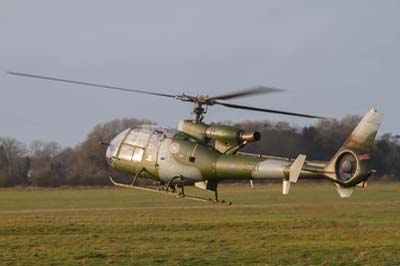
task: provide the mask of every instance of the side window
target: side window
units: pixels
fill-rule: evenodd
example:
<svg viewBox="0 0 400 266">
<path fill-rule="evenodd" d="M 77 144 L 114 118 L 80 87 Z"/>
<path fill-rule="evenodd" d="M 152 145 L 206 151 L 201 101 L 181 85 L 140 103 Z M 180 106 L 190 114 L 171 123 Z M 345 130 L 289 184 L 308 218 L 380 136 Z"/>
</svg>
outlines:
<svg viewBox="0 0 400 266">
<path fill-rule="evenodd" d="M 119 159 L 129 161 L 132 159 L 132 156 L 135 150 L 135 148 L 131 146 L 127 145 L 122 145 L 119 154 Z"/>
<path fill-rule="evenodd" d="M 151 137 L 149 143 L 148 147 L 146 149 L 146 156 L 145 160 L 147 161 L 154 162 L 157 160 L 157 153 L 160 142 L 162 135 L 163 134 L 156 131 L 155 131 Z"/>
<path fill-rule="evenodd" d="M 144 150 L 140 148 L 136 148 L 133 155 L 132 160 L 132 161 L 137 162 L 141 162 L 143 157 L 144 151 Z"/>
</svg>

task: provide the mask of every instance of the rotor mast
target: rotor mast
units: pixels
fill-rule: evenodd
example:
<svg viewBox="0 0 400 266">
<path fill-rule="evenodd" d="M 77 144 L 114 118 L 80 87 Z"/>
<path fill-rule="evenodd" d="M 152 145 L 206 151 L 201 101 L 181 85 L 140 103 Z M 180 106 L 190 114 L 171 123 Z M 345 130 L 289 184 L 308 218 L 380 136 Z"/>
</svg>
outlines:
<svg viewBox="0 0 400 266">
<path fill-rule="evenodd" d="M 193 119 L 193 123 L 201 123 L 204 118 L 205 109 L 203 108 L 201 103 L 199 101 L 195 101 L 197 102 L 194 102 Z"/>
</svg>

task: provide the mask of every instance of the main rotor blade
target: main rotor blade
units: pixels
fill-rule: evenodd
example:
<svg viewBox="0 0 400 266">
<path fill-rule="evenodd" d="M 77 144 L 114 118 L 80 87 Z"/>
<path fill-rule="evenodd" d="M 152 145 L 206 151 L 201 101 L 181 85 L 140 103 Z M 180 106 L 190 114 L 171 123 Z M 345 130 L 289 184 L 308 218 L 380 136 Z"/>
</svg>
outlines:
<svg viewBox="0 0 400 266">
<path fill-rule="evenodd" d="M 87 86 L 97 87 L 115 90 L 130 92 L 137 93 L 146 94 L 165 97 L 174 98 L 175 100 L 176 96 L 174 95 L 166 94 L 154 92 L 150 92 L 141 90 L 130 89 L 119 87 L 107 85 L 77 81 L 51 77 L 45 76 L 35 75 L 23 73 L 15 72 L 6 72 L 9 74 L 13 75 L 26 77 L 30 78 L 34 78 L 48 80 L 62 82 L 75 84 Z"/>
<path fill-rule="evenodd" d="M 265 112 L 279 114 L 293 116 L 310 118 L 317 119 L 325 119 L 325 117 L 316 116 L 312 115 L 297 113 L 282 111 L 270 109 L 259 108 L 255 107 L 245 106 L 233 104 L 225 103 L 217 101 L 215 101 L 214 104 L 217 104 L 231 108 L 248 110 L 255 111 Z"/>
<path fill-rule="evenodd" d="M 245 89 L 234 92 L 207 98 L 210 100 L 224 100 L 247 96 L 262 94 L 277 92 L 282 92 L 285 90 L 280 89 L 262 86 L 259 86 L 246 89 Z"/>
</svg>

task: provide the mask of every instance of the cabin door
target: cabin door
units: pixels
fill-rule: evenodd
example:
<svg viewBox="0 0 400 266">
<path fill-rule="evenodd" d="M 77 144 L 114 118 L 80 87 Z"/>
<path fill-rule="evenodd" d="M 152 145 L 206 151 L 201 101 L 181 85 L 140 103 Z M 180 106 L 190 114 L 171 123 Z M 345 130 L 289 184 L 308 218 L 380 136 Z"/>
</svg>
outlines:
<svg viewBox="0 0 400 266">
<path fill-rule="evenodd" d="M 157 175 L 156 169 L 158 165 L 158 153 L 163 133 L 159 131 L 155 130 L 151 136 L 149 142 L 149 143 L 146 149 L 143 163 L 144 167 L 150 172 L 155 175 Z"/>
</svg>

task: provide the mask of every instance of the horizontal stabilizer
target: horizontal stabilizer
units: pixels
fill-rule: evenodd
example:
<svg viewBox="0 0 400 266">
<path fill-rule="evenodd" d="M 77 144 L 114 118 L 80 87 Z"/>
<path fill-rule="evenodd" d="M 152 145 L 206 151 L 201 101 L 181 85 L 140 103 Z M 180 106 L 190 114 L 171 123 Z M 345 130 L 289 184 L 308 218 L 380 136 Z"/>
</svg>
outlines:
<svg viewBox="0 0 400 266">
<path fill-rule="evenodd" d="M 289 169 L 289 179 L 285 178 L 283 179 L 282 188 L 282 193 L 283 195 L 287 195 L 289 192 L 291 182 L 292 183 L 297 183 L 297 181 L 299 177 L 304 164 L 305 163 L 306 155 L 304 155 L 300 154 L 292 164 Z"/>
<path fill-rule="evenodd" d="M 289 177 L 289 181 L 292 183 L 297 183 L 298 178 L 300 174 L 304 164 L 305 163 L 306 155 L 300 154 L 292 164 L 290 167 Z"/>
<path fill-rule="evenodd" d="M 282 193 L 283 195 L 287 195 L 289 192 L 290 186 L 290 182 L 286 179 L 284 179 L 283 182 Z"/>
<path fill-rule="evenodd" d="M 337 191 L 341 198 L 347 198 L 351 197 L 352 193 L 354 189 L 353 187 L 344 187 L 338 184 L 335 184 L 336 186 Z"/>
</svg>

